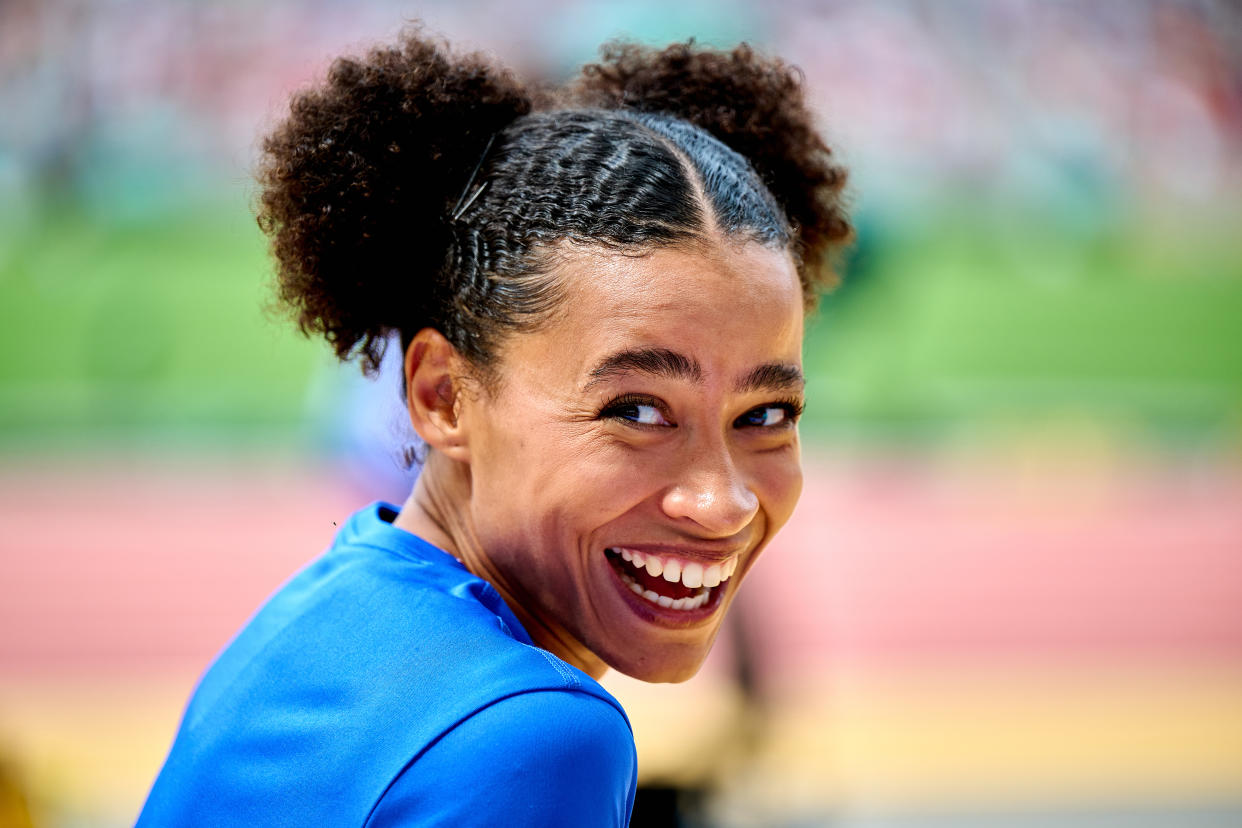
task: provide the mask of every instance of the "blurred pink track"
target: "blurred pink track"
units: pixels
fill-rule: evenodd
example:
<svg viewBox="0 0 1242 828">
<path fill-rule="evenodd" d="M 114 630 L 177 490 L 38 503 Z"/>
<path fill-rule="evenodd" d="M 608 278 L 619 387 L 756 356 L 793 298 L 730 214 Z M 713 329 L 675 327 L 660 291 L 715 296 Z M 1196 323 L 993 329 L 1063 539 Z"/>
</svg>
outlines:
<svg viewBox="0 0 1242 828">
<path fill-rule="evenodd" d="M 985 656 L 1240 660 L 1242 653 L 1242 465 L 1220 461 L 1136 461 L 1102 467 L 1046 464 L 1017 473 L 995 462 L 949 462 L 902 456 L 820 456 L 808 464 L 807 486 L 797 515 L 751 574 L 742 606 L 763 664 L 774 675 L 791 676 L 842 660 L 867 662 Z M 0 472 L 0 546 L 4 571 L 0 618 L 0 673 L 10 676 L 63 671 L 124 671 L 205 665 L 266 596 L 328 544 L 336 525 L 361 503 L 324 467 L 232 461 L 70 465 L 11 462 Z"/>
</svg>

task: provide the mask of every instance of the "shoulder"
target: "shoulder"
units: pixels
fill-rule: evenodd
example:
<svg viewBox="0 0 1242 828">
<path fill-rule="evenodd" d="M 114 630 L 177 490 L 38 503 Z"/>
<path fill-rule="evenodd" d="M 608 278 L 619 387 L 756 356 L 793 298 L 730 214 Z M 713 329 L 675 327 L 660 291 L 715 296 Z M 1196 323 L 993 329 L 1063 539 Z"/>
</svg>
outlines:
<svg viewBox="0 0 1242 828">
<path fill-rule="evenodd" d="M 427 753 L 438 749 L 442 754 L 460 748 L 468 738 L 472 748 L 492 748 L 505 751 L 514 764 L 571 760 L 580 756 L 591 756 L 597 761 L 605 757 L 614 757 L 624 762 L 635 749 L 629 721 L 615 704 L 597 694 L 583 690 L 565 690 L 543 689 L 514 694 L 482 708 L 447 732 Z"/>
<path fill-rule="evenodd" d="M 496 824 L 497 815 L 504 814 L 503 824 L 516 826 L 599 825 L 627 825 L 637 780 L 635 749 L 629 723 L 614 702 L 584 690 L 535 690 L 504 697 L 478 710 L 455 725 L 405 767 L 379 801 L 367 826 Z"/>
</svg>

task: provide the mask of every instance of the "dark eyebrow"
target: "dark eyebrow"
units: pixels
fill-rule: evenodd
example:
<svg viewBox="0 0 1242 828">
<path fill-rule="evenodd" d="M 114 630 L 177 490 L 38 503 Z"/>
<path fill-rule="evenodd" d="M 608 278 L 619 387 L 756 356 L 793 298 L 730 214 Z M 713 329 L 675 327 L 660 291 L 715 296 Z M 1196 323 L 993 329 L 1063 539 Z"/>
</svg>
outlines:
<svg viewBox="0 0 1242 828">
<path fill-rule="evenodd" d="M 800 369 L 796 365 L 776 363 L 768 363 L 755 368 L 737 384 L 736 390 L 742 393 L 756 391 L 801 391 L 805 385 L 805 379 Z"/>
<path fill-rule="evenodd" d="M 702 381 L 702 369 L 698 362 L 677 352 L 663 348 L 640 348 L 623 350 L 612 354 L 603 359 L 590 373 L 591 379 L 583 389 L 586 390 L 609 377 L 634 371 L 679 379 L 686 379 L 696 382 Z"/>
</svg>

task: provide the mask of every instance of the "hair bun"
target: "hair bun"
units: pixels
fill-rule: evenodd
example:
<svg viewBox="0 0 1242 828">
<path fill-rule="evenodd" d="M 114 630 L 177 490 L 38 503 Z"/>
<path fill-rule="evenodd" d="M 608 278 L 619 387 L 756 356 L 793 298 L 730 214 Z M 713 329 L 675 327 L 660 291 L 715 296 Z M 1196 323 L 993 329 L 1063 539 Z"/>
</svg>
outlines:
<svg viewBox="0 0 1242 828">
<path fill-rule="evenodd" d="M 805 101 L 800 72 L 778 59 L 761 57 L 745 43 L 728 52 L 699 48 L 691 41 L 658 50 L 618 41 L 604 45 L 601 62 L 587 65 L 569 91 L 571 100 L 582 105 L 671 113 L 705 129 L 750 161 L 799 233 L 805 270 L 821 271 L 831 280 L 826 254 L 850 238 L 853 233 L 840 203 L 846 172 L 832 161 L 830 150 L 820 136 Z"/>
<path fill-rule="evenodd" d="M 289 117 L 265 140 L 257 177 L 262 188 L 258 218 L 278 261 L 277 297 L 290 308 L 304 333 L 323 333 L 341 359 L 360 351 L 368 368 L 376 368 L 388 329 L 415 316 L 410 309 L 431 308 L 445 287 L 438 283 L 451 238 L 447 216 L 492 135 L 532 108 L 530 96 L 514 78 L 479 55 L 452 56 L 446 49 L 414 30 L 405 32 L 395 46 L 374 49 L 364 59 L 342 58 L 333 63 L 324 84 L 294 96 Z"/>
</svg>

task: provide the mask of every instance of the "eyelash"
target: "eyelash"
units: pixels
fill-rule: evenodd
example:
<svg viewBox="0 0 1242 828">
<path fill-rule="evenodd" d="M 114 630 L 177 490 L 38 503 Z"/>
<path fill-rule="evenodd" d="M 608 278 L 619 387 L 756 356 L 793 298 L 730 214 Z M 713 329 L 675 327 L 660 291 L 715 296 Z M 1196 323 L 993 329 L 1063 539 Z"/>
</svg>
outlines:
<svg viewBox="0 0 1242 828">
<path fill-rule="evenodd" d="M 605 404 L 598 414 L 600 418 L 622 420 L 634 426 L 645 428 L 666 428 L 675 425 L 664 406 L 656 399 L 639 395 L 626 394 L 616 398 Z M 734 420 L 735 426 L 743 427 L 775 429 L 795 424 L 803 412 L 804 404 L 799 400 L 793 399 L 771 401 L 751 409 Z M 772 408 L 781 409 L 785 414 L 783 421 L 772 426 L 748 425 L 741 422 L 747 416 L 757 411 L 762 411 Z M 627 409 L 638 406 L 648 406 L 657 410 L 669 424 L 654 424 L 637 422 L 623 413 Z"/>
</svg>

